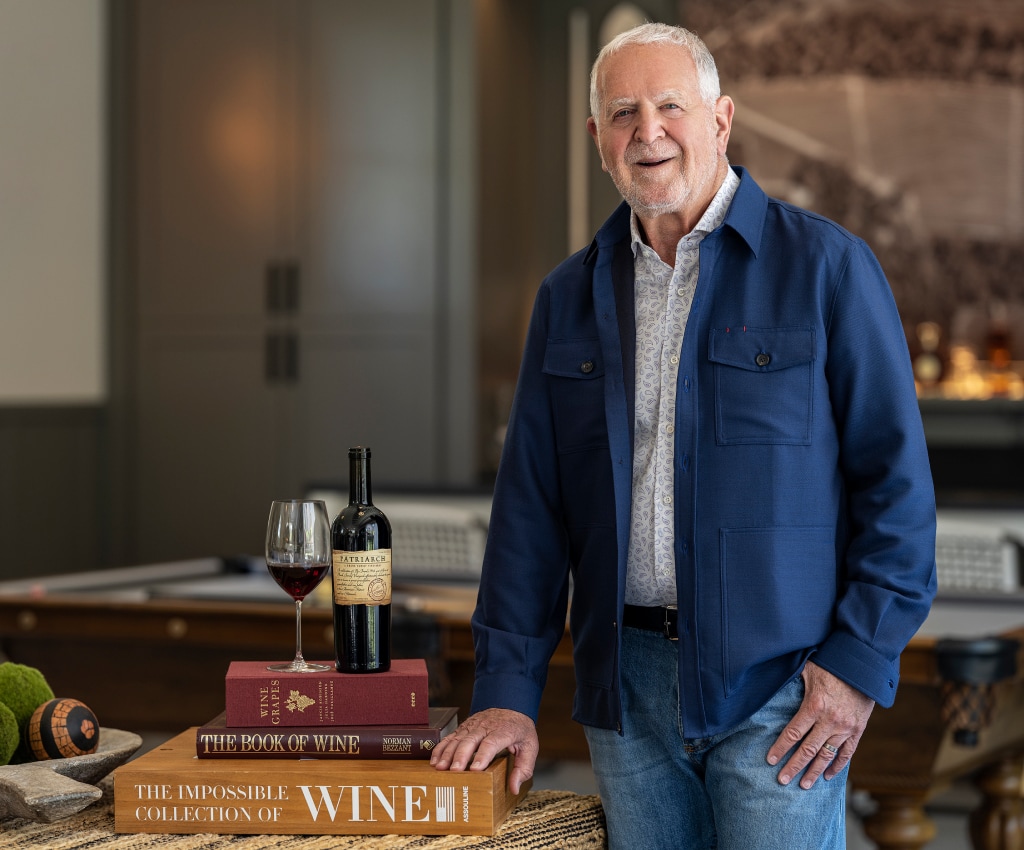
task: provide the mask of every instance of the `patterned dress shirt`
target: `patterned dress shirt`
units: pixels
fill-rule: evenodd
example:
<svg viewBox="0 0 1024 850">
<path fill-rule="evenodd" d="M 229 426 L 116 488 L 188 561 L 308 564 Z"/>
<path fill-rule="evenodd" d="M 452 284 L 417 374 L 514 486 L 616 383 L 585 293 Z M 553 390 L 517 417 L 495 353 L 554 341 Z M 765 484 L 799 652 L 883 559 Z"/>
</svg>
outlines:
<svg viewBox="0 0 1024 850">
<path fill-rule="evenodd" d="M 635 213 L 630 215 L 635 271 L 636 370 L 634 455 L 632 479 L 631 529 L 628 553 L 625 602 L 642 606 L 668 606 L 677 604 L 674 546 L 674 428 L 679 356 L 699 274 L 699 248 L 704 236 L 721 226 L 740 181 L 732 169 L 728 169 L 726 178 L 695 228 L 678 242 L 674 268 L 665 264 L 653 249 L 642 241 Z"/>
</svg>

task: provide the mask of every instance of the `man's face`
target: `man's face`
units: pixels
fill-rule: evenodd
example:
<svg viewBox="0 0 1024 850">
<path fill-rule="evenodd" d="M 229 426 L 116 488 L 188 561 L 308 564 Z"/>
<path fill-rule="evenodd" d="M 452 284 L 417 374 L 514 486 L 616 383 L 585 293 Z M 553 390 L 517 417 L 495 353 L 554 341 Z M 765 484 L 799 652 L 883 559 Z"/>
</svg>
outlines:
<svg viewBox="0 0 1024 850">
<path fill-rule="evenodd" d="M 603 169 L 608 172 L 622 196 L 643 220 L 669 213 L 682 213 L 685 217 L 702 214 L 721 182 L 719 172 L 725 168 L 724 154 L 731 126 L 732 105 L 728 98 L 720 98 L 717 105 L 709 105 L 700 96 L 695 65 L 686 48 L 671 44 L 629 45 L 606 59 L 597 82 L 601 106 L 598 115 L 587 123 L 601 156 Z"/>
</svg>

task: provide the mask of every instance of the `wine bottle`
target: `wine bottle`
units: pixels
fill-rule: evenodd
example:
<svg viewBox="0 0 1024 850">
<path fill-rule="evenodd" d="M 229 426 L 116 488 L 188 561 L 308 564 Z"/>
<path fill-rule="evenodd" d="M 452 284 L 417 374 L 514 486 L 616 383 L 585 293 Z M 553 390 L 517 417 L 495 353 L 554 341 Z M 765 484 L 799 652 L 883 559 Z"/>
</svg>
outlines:
<svg viewBox="0 0 1024 850">
<path fill-rule="evenodd" d="M 333 613 L 337 671 L 344 673 L 368 673 L 389 671 L 391 659 L 391 527 L 387 517 L 372 504 L 370 462 L 371 452 L 366 446 L 349 449 L 350 501 L 339 513 L 332 525 Z"/>
</svg>

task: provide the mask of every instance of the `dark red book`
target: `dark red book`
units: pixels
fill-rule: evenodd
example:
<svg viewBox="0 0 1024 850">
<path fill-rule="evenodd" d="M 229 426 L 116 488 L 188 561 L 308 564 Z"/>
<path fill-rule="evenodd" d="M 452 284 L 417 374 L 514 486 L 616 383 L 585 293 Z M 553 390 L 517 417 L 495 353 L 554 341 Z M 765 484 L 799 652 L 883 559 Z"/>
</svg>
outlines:
<svg viewBox="0 0 1024 850">
<path fill-rule="evenodd" d="M 273 727 L 376 725 L 425 725 L 428 721 L 428 678 L 425 659 L 392 659 L 390 671 L 364 674 L 339 673 L 333 670 L 319 673 L 280 673 L 267 670 L 268 661 L 232 661 L 225 680 L 226 725 L 230 727 Z"/>
<path fill-rule="evenodd" d="M 198 758 L 275 758 L 288 759 L 305 758 L 328 759 L 426 759 L 439 741 L 457 728 L 457 707 L 430 707 L 428 723 L 424 725 L 332 726 L 298 727 L 227 727 L 225 712 L 196 730 L 196 750 Z"/>
</svg>

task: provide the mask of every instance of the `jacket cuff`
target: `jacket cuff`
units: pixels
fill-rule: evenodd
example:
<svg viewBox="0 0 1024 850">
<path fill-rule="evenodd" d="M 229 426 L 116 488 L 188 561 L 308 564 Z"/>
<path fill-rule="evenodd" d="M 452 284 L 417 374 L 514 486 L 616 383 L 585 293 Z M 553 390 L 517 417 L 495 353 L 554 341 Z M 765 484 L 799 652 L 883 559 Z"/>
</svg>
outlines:
<svg viewBox="0 0 1024 850">
<path fill-rule="evenodd" d="M 899 659 L 892 660 L 885 658 L 869 646 L 843 632 L 837 632 L 832 634 L 810 658 L 817 664 L 871 698 L 884 709 L 893 705 L 899 680 Z"/>
<path fill-rule="evenodd" d="M 473 714 L 488 708 L 497 708 L 512 709 L 528 716 L 536 723 L 538 719 L 540 702 L 542 691 L 534 680 L 529 677 L 509 674 L 478 674 L 474 683 L 470 713 Z"/>
</svg>

